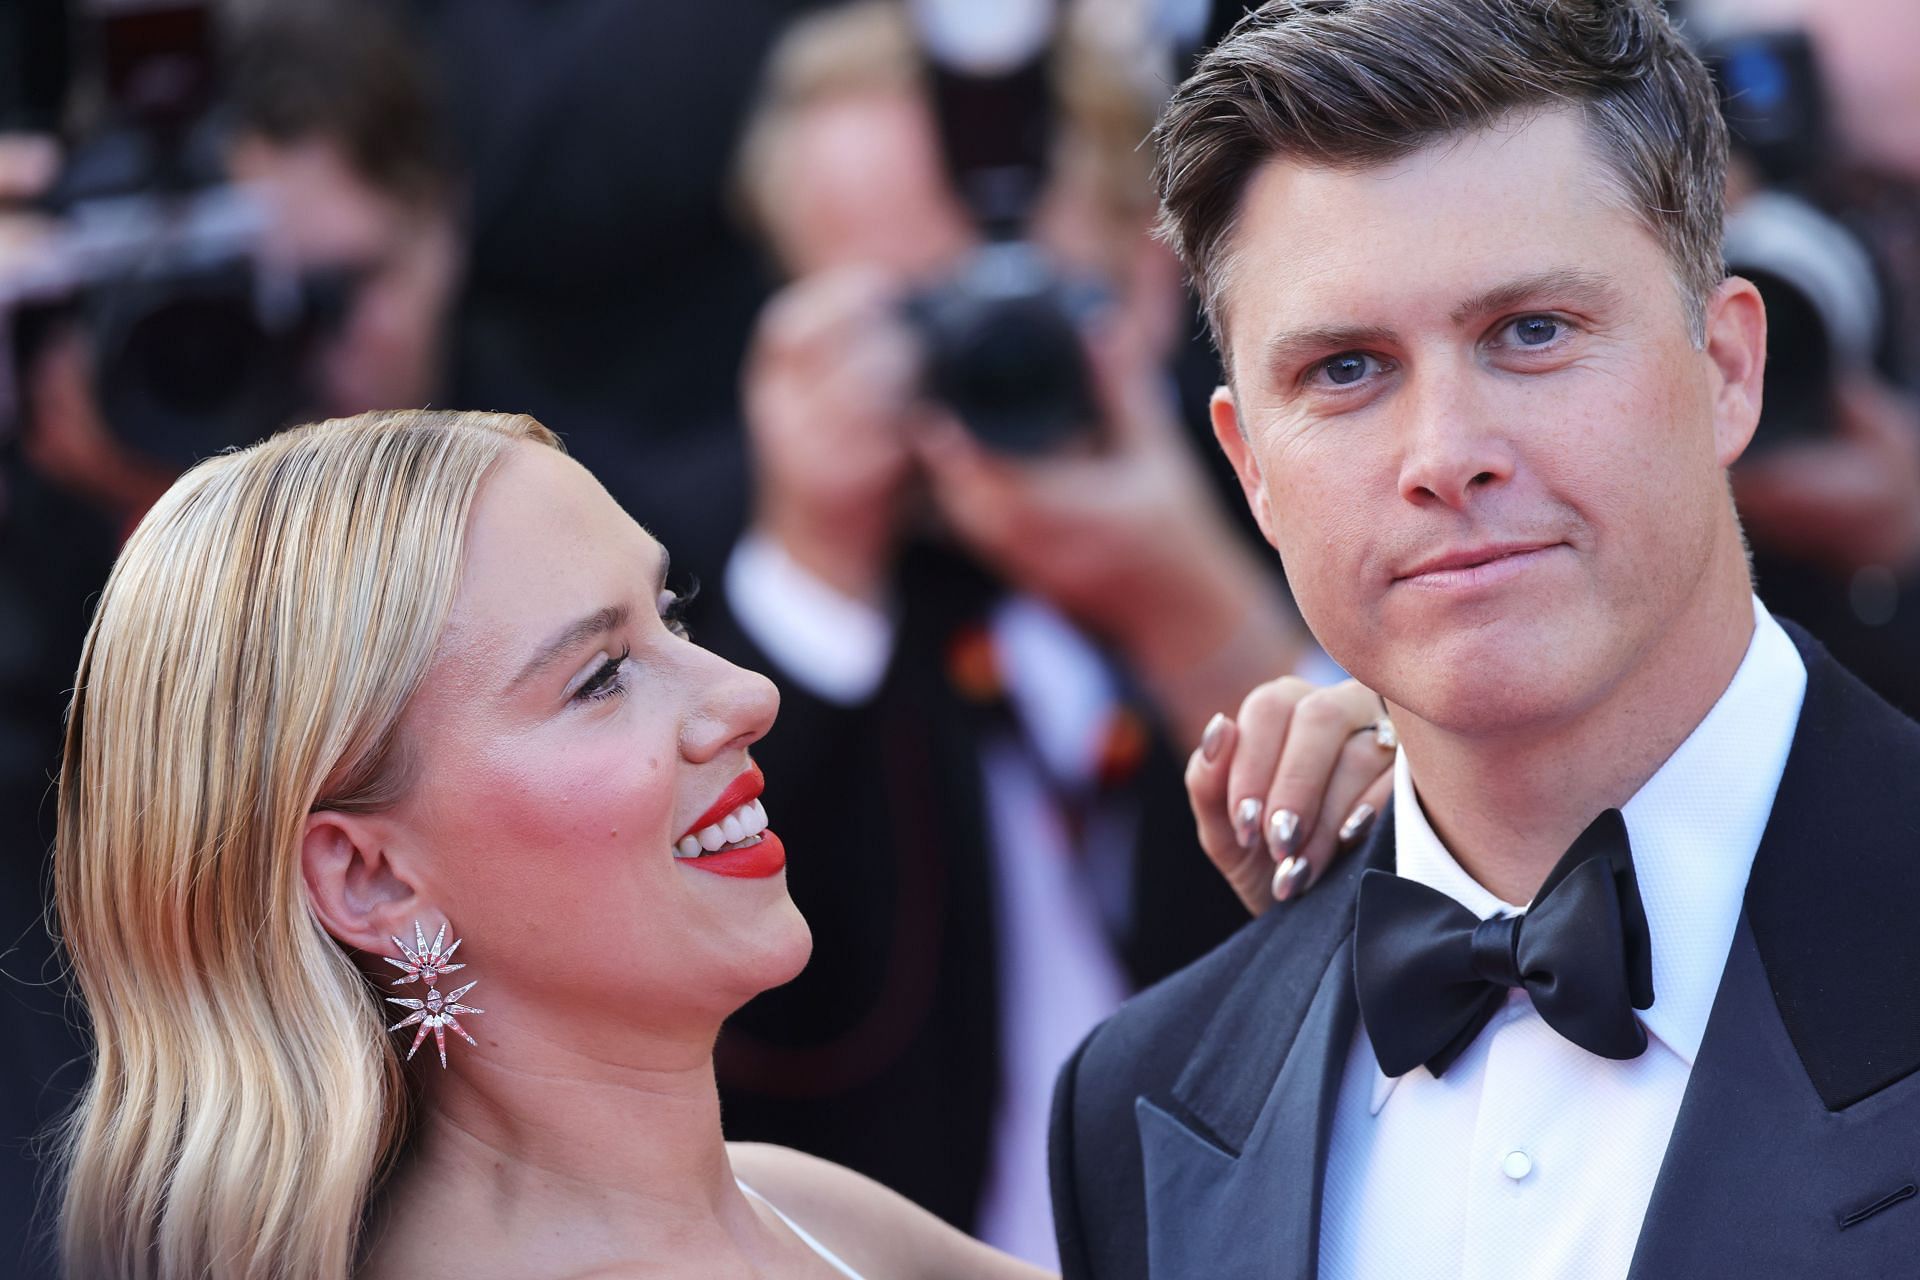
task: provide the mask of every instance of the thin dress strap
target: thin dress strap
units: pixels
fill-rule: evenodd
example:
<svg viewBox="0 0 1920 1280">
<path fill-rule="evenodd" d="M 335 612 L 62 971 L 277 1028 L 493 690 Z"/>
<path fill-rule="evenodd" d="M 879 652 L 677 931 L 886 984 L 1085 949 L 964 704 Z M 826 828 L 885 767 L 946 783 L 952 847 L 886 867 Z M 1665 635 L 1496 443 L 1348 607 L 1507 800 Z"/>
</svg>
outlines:
<svg viewBox="0 0 1920 1280">
<path fill-rule="evenodd" d="M 769 1200 L 743 1181 L 735 1179 L 742 1191 L 768 1208 L 805 1244 L 826 1262 L 850 1280 L 862 1280 L 861 1276 Z"/>
</svg>

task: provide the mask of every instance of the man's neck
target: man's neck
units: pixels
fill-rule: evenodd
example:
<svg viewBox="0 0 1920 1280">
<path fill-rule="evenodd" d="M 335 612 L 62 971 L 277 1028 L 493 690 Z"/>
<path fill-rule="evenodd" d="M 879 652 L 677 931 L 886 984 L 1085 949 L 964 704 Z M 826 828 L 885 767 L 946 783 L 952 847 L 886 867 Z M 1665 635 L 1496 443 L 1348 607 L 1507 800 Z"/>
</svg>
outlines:
<svg viewBox="0 0 1920 1280">
<path fill-rule="evenodd" d="M 1457 734 L 1393 707 L 1422 811 L 1441 842 L 1472 878 L 1506 903 L 1527 904 L 1575 838 L 1606 808 L 1624 806 L 1706 717 L 1731 683 L 1750 645 L 1754 621 L 1749 590 L 1718 590 L 1607 696 L 1575 718 L 1504 734 Z"/>
</svg>

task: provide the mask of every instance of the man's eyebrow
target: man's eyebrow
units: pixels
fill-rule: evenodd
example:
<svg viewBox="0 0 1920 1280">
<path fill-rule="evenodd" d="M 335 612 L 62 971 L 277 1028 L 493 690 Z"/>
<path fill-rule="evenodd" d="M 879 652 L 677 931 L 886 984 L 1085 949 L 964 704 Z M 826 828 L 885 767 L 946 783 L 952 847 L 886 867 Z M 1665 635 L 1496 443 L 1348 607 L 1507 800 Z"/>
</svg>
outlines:
<svg viewBox="0 0 1920 1280">
<path fill-rule="evenodd" d="M 1479 317 L 1554 297 L 1574 296 L 1595 305 L 1616 306 L 1620 296 L 1617 287 L 1605 276 L 1581 269 L 1544 271 L 1499 284 L 1472 296 L 1452 309 L 1449 319 L 1458 326 Z M 1377 325 L 1334 325 L 1283 331 L 1263 344 L 1264 365 L 1270 371 L 1280 372 L 1307 355 L 1378 347 L 1392 344 L 1398 335 L 1389 327 Z"/>
<path fill-rule="evenodd" d="M 1613 306 L 1619 298 L 1619 290 L 1606 276 L 1583 270 L 1571 269 L 1544 271 L 1497 285 L 1467 299 L 1453 309 L 1449 318 L 1458 326 L 1476 318 L 1509 310 L 1530 303 L 1570 297 L 1605 306 Z"/>
<path fill-rule="evenodd" d="M 507 686 L 508 693 L 532 680 L 576 647 L 588 640 L 624 627 L 631 618 L 630 608 L 623 603 L 605 606 L 569 624 L 542 646 Z M 662 547 L 654 583 L 656 599 L 664 587 L 670 564 L 670 557 Z"/>
<path fill-rule="evenodd" d="M 1394 331 L 1383 326 L 1363 325 L 1359 326 L 1319 326 L 1280 332 L 1264 344 L 1264 365 L 1269 371 L 1280 372 L 1308 354 L 1390 345 L 1394 338 Z"/>
</svg>

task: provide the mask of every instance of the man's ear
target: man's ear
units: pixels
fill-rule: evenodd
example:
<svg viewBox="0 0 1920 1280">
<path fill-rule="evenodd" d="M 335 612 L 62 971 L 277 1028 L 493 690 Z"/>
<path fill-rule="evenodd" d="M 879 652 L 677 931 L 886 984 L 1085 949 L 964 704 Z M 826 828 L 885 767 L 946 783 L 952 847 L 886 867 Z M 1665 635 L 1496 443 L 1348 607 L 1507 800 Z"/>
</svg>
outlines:
<svg viewBox="0 0 1920 1280">
<path fill-rule="evenodd" d="M 1755 285 L 1740 277 L 1728 277 L 1708 299 L 1705 352 L 1713 371 L 1713 413 L 1716 455 L 1722 467 L 1730 466 L 1746 449 L 1757 426 L 1762 406 L 1762 385 L 1766 355 L 1767 319 L 1761 297 Z"/>
<path fill-rule="evenodd" d="M 378 954 L 390 953 L 392 936 L 411 938 L 413 921 L 419 920 L 430 935 L 438 927 L 439 912 L 431 909 L 408 871 L 389 854 L 384 822 L 365 815 L 323 811 L 309 815 L 302 838 L 302 870 L 310 901 L 323 926 L 335 939 L 357 950 Z"/>
<path fill-rule="evenodd" d="M 1209 405 L 1211 421 L 1216 439 L 1232 465 L 1254 517 L 1268 543 L 1277 547 L 1272 518 L 1271 501 L 1247 436 L 1241 425 L 1233 392 L 1229 386 L 1221 385 L 1214 390 Z"/>
</svg>

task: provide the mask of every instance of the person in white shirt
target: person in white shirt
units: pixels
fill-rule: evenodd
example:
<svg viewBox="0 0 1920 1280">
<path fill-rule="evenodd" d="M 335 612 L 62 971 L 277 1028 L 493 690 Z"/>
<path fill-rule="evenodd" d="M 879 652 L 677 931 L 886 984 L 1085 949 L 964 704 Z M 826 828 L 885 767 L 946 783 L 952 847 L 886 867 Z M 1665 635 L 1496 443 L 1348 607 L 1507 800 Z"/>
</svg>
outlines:
<svg viewBox="0 0 1920 1280">
<path fill-rule="evenodd" d="M 1130 83 L 1108 84 L 1102 102 L 1128 107 L 1124 131 L 1077 104 L 1086 89 L 1066 84 L 1055 168 L 1031 232 L 1054 261 L 1108 282 L 1099 442 L 1022 459 L 980 445 L 924 390 L 924 352 L 903 300 L 954 273 L 983 240 L 949 174 L 906 8 L 884 2 L 834 7 L 796 23 L 773 48 L 738 167 L 743 201 L 787 285 L 767 305 L 743 374 L 743 409 L 755 479 L 751 522 L 693 626 L 706 644 L 777 679 L 787 713 L 765 748 L 773 799 L 800 843 L 834 849 L 834 865 L 795 875 L 793 891 L 821 939 L 809 971 L 731 1019 L 720 1047 L 721 1082 L 731 1133 L 808 1150 L 861 1170 L 1016 1254 L 1051 1265 L 1045 1138 L 1051 1081 L 1074 1044 L 1133 990 L 1206 952 L 1245 919 L 1193 859 L 1177 764 L 1213 712 L 1259 680 L 1295 668 L 1308 645 L 1257 542 L 1234 530 L 1173 405 L 1171 365 L 1190 315 L 1173 258 L 1146 234 L 1153 200 L 1137 145 L 1153 107 Z M 1068 36 L 1076 68 L 1115 61 Z M 1377 777 L 1390 758 L 1376 748 L 1365 762 Z"/>
<path fill-rule="evenodd" d="M 1216 434 L 1288 573 L 1304 617 L 1332 658 L 1383 695 L 1401 743 L 1392 802 L 1364 848 L 1197 965 L 1136 999 L 1083 1043 L 1056 1090 L 1053 1191 L 1066 1276 L 1830 1276 L 1904 1273 L 1920 1240 L 1908 1131 L 1920 1119 L 1916 835 L 1920 731 L 1755 599 L 1726 471 L 1749 440 L 1760 409 L 1766 317 L 1752 284 L 1725 276 L 1718 251 L 1726 140 L 1709 75 L 1650 0 L 1375 0 L 1316 5 L 1275 0 L 1204 58 L 1160 124 L 1163 229 L 1195 275 L 1229 373 L 1213 404 Z M 1188 773 L 1208 852 L 1231 873 L 1244 800 L 1268 823 L 1289 803 L 1262 714 L 1219 727 Z"/>
</svg>

